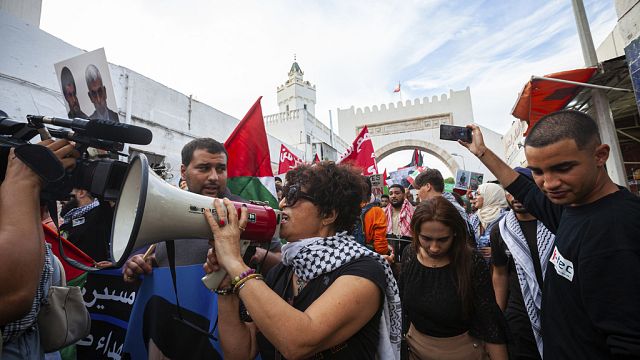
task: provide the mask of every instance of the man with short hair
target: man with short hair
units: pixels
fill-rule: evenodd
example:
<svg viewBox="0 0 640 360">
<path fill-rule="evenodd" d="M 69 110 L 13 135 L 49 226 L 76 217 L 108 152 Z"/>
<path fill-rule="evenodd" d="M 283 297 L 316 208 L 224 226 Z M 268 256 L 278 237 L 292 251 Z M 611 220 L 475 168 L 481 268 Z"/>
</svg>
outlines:
<svg viewBox="0 0 640 360">
<path fill-rule="evenodd" d="M 518 201 L 509 193 L 505 192 L 506 199 L 511 211 L 506 214 L 492 230 L 490 236 L 492 255 L 492 278 L 497 303 L 503 311 L 509 325 L 513 340 L 507 346 L 513 359 L 530 360 L 541 359 L 543 348 L 540 319 L 544 274 L 553 248 L 555 236 Z M 533 182 L 530 169 L 516 167 L 515 170 Z"/>
<path fill-rule="evenodd" d="M 456 209 L 467 225 L 468 231 L 470 238 L 470 243 L 475 244 L 475 237 L 473 229 L 469 224 L 468 216 L 465 210 L 451 193 L 444 192 L 444 180 L 442 175 L 439 170 L 430 168 L 420 173 L 415 179 L 413 185 L 418 191 L 418 197 L 422 202 L 436 197 L 441 196 L 448 200 Z"/>
<path fill-rule="evenodd" d="M 454 205 L 463 219 L 467 222 L 467 215 L 465 209 L 462 207 L 451 193 L 444 192 L 444 178 L 439 170 L 430 168 L 423 171 L 415 178 L 413 185 L 418 191 L 418 196 L 421 201 L 425 201 L 440 196 L 442 196 Z"/>
<path fill-rule="evenodd" d="M 193 140 L 185 145 L 182 150 L 181 178 L 186 181 L 187 191 L 214 198 L 228 198 L 233 201 L 245 201 L 241 197 L 231 194 L 226 185 L 227 181 L 227 162 L 228 156 L 223 144 L 211 138 L 199 138 Z M 151 273 L 153 264 L 164 267 L 169 266 L 165 242 L 157 244 L 155 252 L 144 261 L 142 255 L 135 255 L 127 261 L 123 270 L 124 280 L 130 282 L 136 281 L 139 275 L 145 273 Z M 176 266 L 200 264 L 205 263 L 210 244 L 202 239 L 180 239 L 174 241 Z"/>
<path fill-rule="evenodd" d="M 60 228 L 62 235 L 95 261 L 95 266 L 101 268 L 111 266 L 110 257 L 109 243 L 111 236 L 111 229 L 114 211 L 108 201 L 100 201 L 96 198 L 87 190 L 78 188 L 74 188 L 71 193 L 72 199 L 63 206 L 61 213 L 64 221 Z"/>
<path fill-rule="evenodd" d="M 386 208 L 389 203 L 389 195 L 385 194 L 383 194 L 382 196 L 381 194 L 380 202 L 379 204 L 382 209 Z"/>
<path fill-rule="evenodd" d="M 210 138 L 199 138 L 193 140 L 185 145 L 182 150 L 181 178 L 186 181 L 187 191 L 213 198 L 226 198 L 238 202 L 246 202 L 243 198 L 232 194 L 227 187 L 227 167 L 228 155 L 222 143 Z M 125 282 L 137 282 L 140 274 L 148 274 L 153 271 L 152 266 L 169 267 L 169 260 L 166 242 L 161 242 L 156 245 L 155 252 L 145 259 L 141 254 L 134 255 L 128 260 L 123 268 L 123 274 Z M 183 266 L 199 264 L 206 262 L 207 251 L 212 247 L 206 239 L 179 239 L 174 241 L 175 266 Z M 190 344 L 181 344 L 161 342 L 156 344 L 153 339 L 159 339 L 173 336 L 172 330 L 159 327 L 155 327 L 150 330 L 151 339 L 147 345 L 150 353 L 163 355 L 180 347 L 185 358 L 195 357 L 196 348 L 185 349 Z M 280 252 L 280 240 L 274 237 L 270 250 Z M 279 261 L 279 256 L 270 252 L 265 264 Z M 167 313 L 153 314 L 157 317 L 166 318 Z"/>
<path fill-rule="evenodd" d="M 96 110 L 88 117 L 91 119 L 108 120 L 116 122 L 119 122 L 119 118 L 117 113 L 109 109 L 107 105 L 107 92 L 102 80 L 101 74 L 96 66 L 92 64 L 87 66 L 85 73 L 85 78 L 88 89 L 88 95 Z"/>
<path fill-rule="evenodd" d="M 88 119 L 88 116 L 81 110 L 77 95 L 75 82 L 72 74 L 68 67 L 64 67 L 61 71 L 61 86 L 63 94 L 67 103 L 69 107 L 68 117 L 72 119 L 77 118 Z"/>
<path fill-rule="evenodd" d="M 410 226 L 410 222 L 414 212 L 414 207 L 405 197 L 405 190 L 403 186 L 399 184 L 394 184 L 389 187 L 389 196 L 390 206 L 385 207 L 385 213 L 387 217 L 387 233 L 396 235 L 397 236 L 412 237 L 412 232 Z"/>
<path fill-rule="evenodd" d="M 597 125 L 589 115 L 577 111 L 563 110 L 545 116 L 532 127 L 525 141 L 525 153 L 535 184 L 513 170 L 485 145 L 478 125 L 467 125 L 472 131 L 472 143 L 459 142 L 478 157 L 515 198 L 522 202 L 525 208 L 556 235 L 555 244 L 546 273 L 542 298 L 542 325 L 545 359 L 604 359 L 640 357 L 640 244 L 637 237 L 640 232 L 640 199 L 612 181 L 605 168 L 609 153 L 609 145 L 601 143 Z"/>
</svg>

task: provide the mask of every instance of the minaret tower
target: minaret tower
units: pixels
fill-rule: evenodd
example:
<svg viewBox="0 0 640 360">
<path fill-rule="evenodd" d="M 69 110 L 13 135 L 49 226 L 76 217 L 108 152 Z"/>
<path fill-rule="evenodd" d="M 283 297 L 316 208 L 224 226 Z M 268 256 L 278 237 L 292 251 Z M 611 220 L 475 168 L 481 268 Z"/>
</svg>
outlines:
<svg viewBox="0 0 640 360">
<path fill-rule="evenodd" d="M 316 91 L 315 85 L 313 85 L 308 81 L 304 81 L 303 76 L 304 74 L 297 62 L 294 54 L 294 61 L 288 74 L 288 80 L 282 85 L 277 88 L 277 99 L 280 113 L 296 110 L 306 109 L 309 113 L 315 117 Z"/>
</svg>

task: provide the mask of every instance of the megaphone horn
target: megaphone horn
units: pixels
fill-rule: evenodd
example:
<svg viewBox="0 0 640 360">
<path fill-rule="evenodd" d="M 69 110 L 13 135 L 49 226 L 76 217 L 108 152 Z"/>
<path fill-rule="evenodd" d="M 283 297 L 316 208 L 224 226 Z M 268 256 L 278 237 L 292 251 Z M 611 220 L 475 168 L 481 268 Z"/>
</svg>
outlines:
<svg viewBox="0 0 640 360">
<path fill-rule="evenodd" d="M 182 190 L 167 183 L 152 170 L 145 155 L 140 153 L 131 160 L 121 188 L 120 196 L 117 202 L 112 226 L 111 247 L 111 256 L 117 267 L 121 267 L 125 263 L 132 252 L 147 245 L 175 239 L 212 239 L 211 229 L 203 215 L 204 209 L 212 207 L 213 198 Z M 242 234 L 242 240 L 266 243 L 270 242 L 276 232 L 279 222 L 279 213 L 268 206 L 249 203 L 245 204 L 234 202 L 238 215 L 243 204 L 248 208 L 248 223 Z"/>
</svg>

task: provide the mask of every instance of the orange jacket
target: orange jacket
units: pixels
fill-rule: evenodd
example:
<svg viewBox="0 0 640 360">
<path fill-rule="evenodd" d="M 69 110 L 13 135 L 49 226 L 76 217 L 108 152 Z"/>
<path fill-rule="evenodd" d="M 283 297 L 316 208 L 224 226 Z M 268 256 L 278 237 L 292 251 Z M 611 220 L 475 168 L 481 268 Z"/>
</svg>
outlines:
<svg viewBox="0 0 640 360">
<path fill-rule="evenodd" d="M 387 219 L 384 211 L 381 207 L 373 206 L 365 215 L 363 221 L 363 228 L 366 240 L 366 244 L 373 244 L 374 250 L 381 255 L 387 255 L 388 251 L 388 242 L 386 238 L 387 228 Z"/>
</svg>

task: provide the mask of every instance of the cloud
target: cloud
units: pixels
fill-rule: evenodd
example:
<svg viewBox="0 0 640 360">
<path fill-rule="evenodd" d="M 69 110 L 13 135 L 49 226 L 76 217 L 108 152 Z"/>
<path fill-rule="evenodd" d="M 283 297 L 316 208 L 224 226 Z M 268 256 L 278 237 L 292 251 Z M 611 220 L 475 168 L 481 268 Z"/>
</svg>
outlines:
<svg viewBox="0 0 640 360">
<path fill-rule="evenodd" d="M 582 66 L 583 62 L 571 6 L 566 0 L 532 1 L 392 0 L 262 1 L 256 0 L 220 2 L 201 0 L 178 2 L 166 0 L 91 2 L 79 0 L 58 1 L 44 0 L 41 24 L 43 29 L 78 47 L 88 50 L 104 47 L 109 61 L 129 68 L 240 119 L 259 95 L 264 97 L 262 103 L 265 114 L 277 112 L 276 87 L 285 82 L 295 53 L 306 79 L 317 87 L 316 117 L 328 124 L 328 109 L 369 106 L 398 100 L 392 89 L 401 81 L 404 99 L 429 97 L 470 86 L 476 121 L 499 132 L 505 132 L 513 120 L 510 112 L 519 92 L 531 75 L 540 75 Z M 585 4 L 590 18 L 594 42 L 598 45 L 615 25 L 616 15 L 611 2 L 587 0 Z"/>
</svg>

